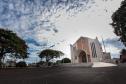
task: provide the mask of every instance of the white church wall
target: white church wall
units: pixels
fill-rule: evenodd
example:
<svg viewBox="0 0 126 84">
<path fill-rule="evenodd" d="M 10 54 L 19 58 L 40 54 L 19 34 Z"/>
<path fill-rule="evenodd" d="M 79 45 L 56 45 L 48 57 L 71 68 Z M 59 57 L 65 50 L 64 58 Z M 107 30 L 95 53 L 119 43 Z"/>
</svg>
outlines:
<svg viewBox="0 0 126 84">
<path fill-rule="evenodd" d="M 103 57 L 103 53 L 101 45 L 97 38 L 96 39 L 92 39 L 85 37 L 81 37 L 76 41 L 77 42 L 72 45 L 71 46 L 71 59 L 72 63 L 79 63 L 79 54 L 80 54 L 79 50 L 81 50 L 85 52 L 86 53 L 86 57 L 88 63 L 89 61 L 89 59 L 91 59 L 90 62 L 101 62 L 102 61 L 104 56 Z M 91 48 L 92 42 L 93 44 L 93 48 Z M 93 53 L 92 55 L 92 51 L 93 49 Z M 90 55 L 90 58 L 89 57 Z"/>
</svg>

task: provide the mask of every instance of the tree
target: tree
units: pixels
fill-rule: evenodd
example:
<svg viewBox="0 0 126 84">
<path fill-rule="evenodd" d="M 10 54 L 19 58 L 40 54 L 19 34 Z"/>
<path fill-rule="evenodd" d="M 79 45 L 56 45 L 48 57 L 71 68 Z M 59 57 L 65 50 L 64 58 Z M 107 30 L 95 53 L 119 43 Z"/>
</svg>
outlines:
<svg viewBox="0 0 126 84">
<path fill-rule="evenodd" d="M 125 0 L 123 1 L 122 2 L 120 8 L 115 12 L 114 12 L 112 16 L 112 21 L 114 21 L 110 24 L 112 25 L 114 29 L 114 33 L 118 36 L 120 37 L 121 42 L 123 42 L 123 43 L 126 47 L 126 0 Z"/>
<path fill-rule="evenodd" d="M 28 48 L 24 40 L 22 39 L 18 36 L 16 35 L 18 34 L 11 32 L 13 31 L 2 29 L 0 29 L 0 62 L 2 58 L 3 59 L 6 55 L 8 53 L 13 54 L 16 58 L 19 57 L 23 58 L 23 59 L 28 57 L 27 54 L 27 48 Z"/>
<path fill-rule="evenodd" d="M 26 62 L 22 61 L 21 61 L 17 63 L 16 62 L 16 67 L 27 67 L 27 66 Z"/>
<path fill-rule="evenodd" d="M 122 55 L 126 55 L 126 49 L 122 49 L 120 53 Z"/>
<path fill-rule="evenodd" d="M 126 63 L 126 49 L 122 49 L 120 53 L 120 62 L 124 63 L 125 61 Z"/>
<path fill-rule="evenodd" d="M 71 60 L 68 58 L 63 58 L 61 61 L 61 63 L 71 63 Z"/>
<path fill-rule="evenodd" d="M 39 55 L 39 56 L 41 59 L 45 58 L 47 63 L 49 63 L 50 60 L 54 58 L 57 58 L 63 55 L 64 55 L 64 53 L 60 51 L 56 50 L 48 49 L 46 49 L 42 51 L 41 52 Z"/>
</svg>

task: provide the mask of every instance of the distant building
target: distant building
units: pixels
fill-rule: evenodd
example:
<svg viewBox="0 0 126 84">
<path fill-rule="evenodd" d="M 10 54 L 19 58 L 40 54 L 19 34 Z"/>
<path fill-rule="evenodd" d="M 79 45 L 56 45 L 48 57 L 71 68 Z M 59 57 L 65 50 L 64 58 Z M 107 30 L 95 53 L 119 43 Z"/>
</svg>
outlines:
<svg viewBox="0 0 126 84">
<path fill-rule="evenodd" d="M 125 63 L 126 61 L 126 55 L 124 54 L 125 55 L 120 55 L 120 61 L 121 63 Z"/>
<path fill-rule="evenodd" d="M 126 49 L 122 49 L 120 53 L 120 62 L 122 63 L 126 62 Z"/>
<path fill-rule="evenodd" d="M 103 61 L 106 62 L 112 62 L 111 56 L 109 52 L 103 52 Z"/>
<path fill-rule="evenodd" d="M 97 36 L 96 39 L 92 39 L 87 37 L 81 37 L 72 45 L 70 45 L 71 49 L 71 59 L 72 63 L 79 63 L 94 62 L 98 62 L 105 61 L 107 59 L 111 59 L 110 53 L 107 53 L 103 52 L 102 47 L 99 41 L 98 40 Z"/>
</svg>

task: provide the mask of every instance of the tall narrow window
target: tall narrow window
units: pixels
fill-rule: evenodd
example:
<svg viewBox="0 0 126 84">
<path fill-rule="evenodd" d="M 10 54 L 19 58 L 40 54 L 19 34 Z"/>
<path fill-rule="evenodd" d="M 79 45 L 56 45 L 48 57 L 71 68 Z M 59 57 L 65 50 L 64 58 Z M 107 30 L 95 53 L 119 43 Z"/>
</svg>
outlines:
<svg viewBox="0 0 126 84">
<path fill-rule="evenodd" d="M 96 48 L 94 43 L 89 44 L 91 45 L 92 55 L 92 57 L 96 58 L 97 57 Z"/>
</svg>

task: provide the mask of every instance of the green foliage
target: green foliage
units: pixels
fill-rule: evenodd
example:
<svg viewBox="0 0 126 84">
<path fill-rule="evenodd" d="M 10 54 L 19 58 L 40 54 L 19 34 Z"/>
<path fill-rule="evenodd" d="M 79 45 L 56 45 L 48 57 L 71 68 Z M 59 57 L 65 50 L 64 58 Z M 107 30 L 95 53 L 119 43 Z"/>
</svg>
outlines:
<svg viewBox="0 0 126 84">
<path fill-rule="evenodd" d="M 24 40 L 22 40 L 19 36 L 18 38 L 17 34 L 12 32 L 13 31 L 2 29 L 0 29 L 0 60 L 4 57 L 6 53 L 12 53 L 12 54 L 16 56 L 14 57 L 20 57 L 24 59 L 25 58 L 27 58 L 27 48 L 28 48 Z"/>
<path fill-rule="evenodd" d="M 114 21 L 110 24 L 112 25 L 114 29 L 114 32 L 118 37 L 119 35 L 120 39 L 124 44 L 126 47 L 126 0 L 122 1 L 120 8 L 115 12 L 114 12 L 112 16 L 112 21 Z"/>
<path fill-rule="evenodd" d="M 43 61 L 39 61 L 37 64 L 43 65 L 45 62 Z"/>
<path fill-rule="evenodd" d="M 60 56 L 64 55 L 64 53 L 60 51 L 56 50 L 48 49 L 44 50 L 39 54 L 39 56 L 41 59 L 44 58 L 46 59 L 46 62 L 49 62 L 51 59 L 60 57 Z"/>
<path fill-rule="evenodd" d="M 120 53 L 120 60 L 122 63 L 126 62 L 126 49 L 122 49 Z"/>
<path fill-rule="evenodd" d="M 27 67 L 27 66 L 26 62 L 22 61 L 17 63 L 16 62 L 16 67 Z"/>
<path fill-rule="evenodd" d="M 40 62 L 36 63 L 36 66 L 39 67 L 45 63 L 44 61 L 38 61 Z"/>
<path fill-rule="evenodd" d="M 71 60 L 68 58 L 63 58 L 61 61 L 61 63 L 71 63 Z"/>
<path fill-rule="evenodd" d="M 58 60 L 57 59 L 56 64 L 61 64 L 61 61 L 63 60 Z"/>
<path fill-rule="evenodd" d="M 126 49 L 122 49 L 120 53 L 122 55 L 126 55 Z"/>
<path fill-rule="evenodd" d="M 3 64 L 0 60 L 0 66 L 1 68 Z"/>
<path fill-rule="evenodd" d="M 48 66 L 50 66 L 54 64 L 52 62 L 48 62 Z"/>
</svg>

